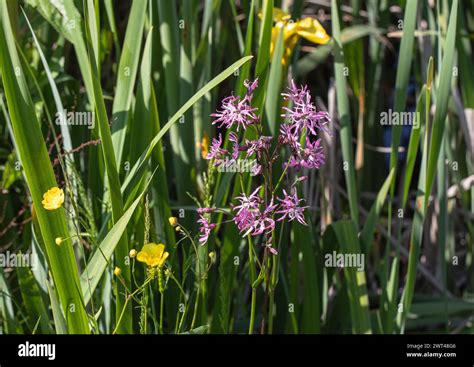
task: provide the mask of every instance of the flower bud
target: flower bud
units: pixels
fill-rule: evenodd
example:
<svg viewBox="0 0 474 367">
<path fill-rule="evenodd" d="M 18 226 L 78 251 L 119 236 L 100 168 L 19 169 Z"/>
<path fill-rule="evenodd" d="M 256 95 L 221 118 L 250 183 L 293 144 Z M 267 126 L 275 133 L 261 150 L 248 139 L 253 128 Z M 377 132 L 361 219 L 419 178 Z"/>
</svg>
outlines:
<svg viewBox="0 0 474 367">
<path fill-rule="evenodd" d="M 119 276 L 120 276 L 122 271 L 121 270 L 119 267 L 115 267 L 114 271 L 114 275 L 118 277 Z"/>
<path fill-rule="evenodd" d="M 175 227 L 178 223 L 178 219 L 175 217 L 169 217 L 169 222 L 171 226 Z"/>
</svg>

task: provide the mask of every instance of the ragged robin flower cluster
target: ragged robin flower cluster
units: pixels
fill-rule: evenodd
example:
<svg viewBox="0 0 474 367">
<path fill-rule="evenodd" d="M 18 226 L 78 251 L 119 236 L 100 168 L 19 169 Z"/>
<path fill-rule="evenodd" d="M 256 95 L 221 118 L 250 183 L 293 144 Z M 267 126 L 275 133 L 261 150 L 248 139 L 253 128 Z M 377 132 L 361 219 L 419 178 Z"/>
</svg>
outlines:
<svg viewBox="0 0 474 367">
<path fill-rule="evenodd" d="M 263 236 L 266 249 L 276 255 L 278 250 L 273 246 L 273 233 L 277 222 L 290 222 L 295 221 L 303 225 L 307 225 L 304 200 L 298 196 L 298 183 L 306 179 L 301 175 L 302 169 L 318 169 L 326 162 L 320 135 L 321 131 L 327 131 L 326 126 L 331 121 L 327 113 L 317 110 L 307 86 L 299 86 L 292 80 L 282 97 L 284 104 L 278 139 L 263 134 L 261 119 L 257 114 L 257 109 L 252 106 L 253 93 L 258 86 L 258 80 L 243 82 L 247 90 L 243 98 L 232 96 L 223 99 L 220 110 L 210 116 L 216 119 L 211 123 L 224 130 L 212 142 L 206 158 L 215 166 L 235 163 L 239 157 L 256 160 L 257 164 L 253 166 L 252 177 L 261 177 L 264 181 L 248 195 L 244 192 L 234 198 L 230 205 L 231 211 L 225 213 L 232 215 L 232 219 L 242 237 L 253 236 L 251 237 Z M 211 215 L 218 209 L 209 207 L 197 209 L 199 229 L 199 243 L 203 246 L 217 225 L 211 222 Z M 290 170 L 296 173 L 296 179 L 286 188 L 282 188 L 280 195 L 276 197 L 281 181 L 287 182 Z M 272 181 L 272 173 L 276 164 L 282 164 L 282 175 L 275 187 Z M 230 146 L 224 147 L 225 135 Z M 250 128 L 253 134 L 244 134 Z M 241 132 L 245 136 L 238 136 Z M 253 136 L 252 140 L 246 136 Z M 282 180 L 285 176 L 287 180 Z"/>
</svg>

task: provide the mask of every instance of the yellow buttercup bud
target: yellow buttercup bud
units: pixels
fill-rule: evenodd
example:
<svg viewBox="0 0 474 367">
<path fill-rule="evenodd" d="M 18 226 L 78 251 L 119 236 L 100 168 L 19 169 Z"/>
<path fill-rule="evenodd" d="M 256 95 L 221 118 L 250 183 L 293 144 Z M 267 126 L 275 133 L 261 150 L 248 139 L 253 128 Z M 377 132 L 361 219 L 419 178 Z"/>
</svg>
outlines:
<svg viewBox="0 0 474 367">
<path fill-rule="evenodd" d="M 129 253 L 129 257 L 131 258 L 135 258 L 137 254 L 137 251 L 135 249 L 131 249 Z"/>
<path fill-rule="evenodd" d="M 63 241 L 62 237 L 57 237 L 55 240 L 55 244 L 59 246 L 62 242 Z"/>
<path fill-rule="evenodd" d="M 118 277 L 119 276 L 120 276 L 122 271 L 121 270 L 119 267 L 115 267 L 114 271 L 114 275 Z"/>
<path fill-rule="evenodd" d="M 178 219 L 175 217 L 169 217 L 169 221 L 170 225 L 174 227 L 175 226 L 178 224 Z"/>
<path fill-rule="evenodd" d="M 216 253 L 215 251 L 211 251 L 208 255 L 211 262 L 212 263 L 214 263 L 216 259 Z"/>
</svg>

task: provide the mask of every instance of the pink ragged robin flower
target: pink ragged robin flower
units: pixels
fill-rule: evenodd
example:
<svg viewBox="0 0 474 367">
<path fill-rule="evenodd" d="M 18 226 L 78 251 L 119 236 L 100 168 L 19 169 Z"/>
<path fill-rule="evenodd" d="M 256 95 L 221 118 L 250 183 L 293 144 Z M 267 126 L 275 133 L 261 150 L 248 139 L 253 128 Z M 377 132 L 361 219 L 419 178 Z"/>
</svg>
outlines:
<svg viewBox="0 0 474 367">
<path fill-rule="evenodd" d="M 218 159 L 223 157 L 221 156 L 227 155 L 228 153 L 229 152 L 221 147 L 222 143 L 222 134 L 219 134 L 219 137 L 213 139 L 211 144 L 209 153 L 207 154 L 206 159 Z"/>
<path fill-rule="evenodd" d="M 304 225 L 307 225 L 304 218 L 304 210 L 308 207 L 301 207 L 300 202 L 304 200 L 298 198 L 296 189 L 294 187 L 290 196 L 284 189 L 283 192 L 284 196 L 283 199 L 278 198 L 280 205 L 279 210 L 277 210 L 275 214 L 279 214 L 283 215 L 276 221 L 281 221 L 287 218 L 289 222 L 290 222 L 296 219 L 298 222 Z"/>
<path fill-rule="evenodd" d="M 251 104 L 254 90 L 258 84 L 257 79 L 253 82 L 246 81 L 245 85 L 247 88 L 247 92 L 243 98 L 237 97 L 232 95 L 223 99 L 221 103 L 221 109 L 216 111 L 217 112 L 210 115 L 216 119 L 211 124 L 218 124 L 218 127 L 224 127 L 228 129 L 236 125 L 236 130 L 239 131 L 240 126 L 245 130 L 247 126 L 258 122 L 258 117 L 255 112 L 258 108 L 253 108 Z"/>
<path fill-rule="evenodd" d="M 207 243 L 209 236 L 211 233 L 214 228 L 215 230 L 216 224 L 210 222 L 210 221 L 203 215 L 212 213 L 216 209 L 212 208 L 199 208 L 198 207 L 197 212 L 199 216 L 197 222 L 200 226 L 199 230 L 200 234 L 200 236 L 198 240 L 201 246 L 202 246 Z"/>
</svg>

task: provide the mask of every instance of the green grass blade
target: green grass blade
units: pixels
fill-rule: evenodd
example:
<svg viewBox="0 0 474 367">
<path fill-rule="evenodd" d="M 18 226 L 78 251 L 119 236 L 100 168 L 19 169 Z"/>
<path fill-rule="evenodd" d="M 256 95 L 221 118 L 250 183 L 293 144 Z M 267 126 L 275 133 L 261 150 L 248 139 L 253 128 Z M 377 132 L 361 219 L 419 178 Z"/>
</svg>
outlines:
<svg viewBox="0 0 474 367">
<path fill-rule="evenodd" d="M 117 28 L 112 0 L 104 0 L 104 4 L 106 11 L 108 21 L 113 37 L 114 45 L 116 53 L 120 55 L 122 51 L 121 50 L 121 46 L 119 41 Z"/>
<path fill-rule="evenodd" d="M 273 21 L 274 0 L 263 0 L 263 16 L 260 25 L 260 29 L 258 47 L 258 53 L 255 74 L 259 81 L 259 87 L 255 92 L 255 104 L 259 109 L 259 111 L 263 111 L 268 71 L 270 63 L 270 52 Z"/>
<path fill-rule="evenodd" d="M 263 15 L 261 23 L 258 46 L 259 53 L 258 54 L 256 68 L 256 75 L 259 76 L 266 74 L 266 71 L 270 62 L 270 50 L 272 30 L 273 18 L 274 0 L 263 0 Z"/>
<path fill-rule="evenodd" d="M 400 49 L 395 86 L 394 112 L 398 113 L 402 112 L 405 108 L 407 97 L 407 90 L 411 67 L 413 54 L 414 34 L 418 4 L 418 0 L 408 0 L 403 21 L 403 34 L 401 42 Z M 391 169 L 397 166 L 398 158 L 398 151 L 402 129 L 402 125 L 392 126 L 392 140 L 390 162 L 390 167 Z M 393 197 L 394 189 L 394 185 L 392 185 L 391 194 Z"/>
<path fill-rule="evenodd" d="M 250 56 L 252 52 L 252 44 L 254 28 L 254 23 L 255 3 L 254 5 L 255 0 L 252 0 L 250 7 L 250 12 L 248 17 L 247 28 L 247 32 L 245 38 L 245 45 L 244 52 L 241 57 Z M 239 72 L 239 76 L 236 83 L 235 89 L 236 91 L 236 95 L 240 96 L 243 95 L 245 87 L 243 84 L 245 80 L 249 78 L 250 72 L 250 63 L 244 64 Z"/>
<path fill-rule="evenodd" d="M 30 330 L 33 330 L 35 324 L 39 319 L 38 328 L 38 332 L 45 334 L 50 333 L 49 322 L 49 317 L 44 300 L 37 282 L 34 277 L 30 268 L 26 267 L 17 267 L 16 270 L 17 275 L 23 302 L 22 303 L 28 316 L 28 323 Z"/>
<path fill-rule="evenodd" d="M 44 68 L 50 85 L 57 111 L 60 112 L 65 111 L 61 101 L 60 94 L 57 87 L 53 76 L 45 56 L 41 48 L 35 33 L 26 15 L 23 11 L 28 26 L 30 30 L 35 44 L 37 49 L 40 56 L 41 61 Z M 64 149 L 67 151 L 72 151 L 72 143 L 70 134 L 69 129 L 66 123 L 65 116 L 62 119 L 60 126 Z M 71 161 L 74 162 L 74 156 L 71 156 Z"/>
<path fill-rule="evenodd" d="M 148 1 L 133 1 L 127 25 L 123 47 L 118 68 L 116 88 L 112 111 L 112 141 L 117 165 L 120 170 L 123 160 L 123 156 L 127 122 L 129 115 L 137 73 L 142 42 L 142 37 Z"/>
<path fill-rule="evenodd" d="M 17 331 L 17 326 L 18 324 L 14 313 L 14 309 L 12 299 L 12 294 L 9 289 L 3 268 L 0 268 L 0 331 L 4 334 L 15 334 Z"/>
<path fill-rule="evenodd" d="M 99 30 L 100 25 L 98 21 L 100 19 L 99 14 L 96 14 L 95 4 L 95 0 L 87 0 L 87 14 L 92 46 L 94 51 L 94 55 L 96 56 L 96 63 L 100 71 L 100 63 L 99 59 L 100 59 L 99 37 L 99 33 L 98 28 Z"/>
<path fill-rule="evenodd" d="M 421 125 L 424 120 L 425 99 L 426 93 L 426 85 L 424 85 L 419 96 L 417 104 L 416 113 L 416 117 L 417 121 L 411 132 L 410 139 L 407 151 L 407 157 L 403 188 L 402 209 L 406 207 L 409 191 L 414 169 L 420 143 L 420 137 Z M 434 59 L 430 58 L 430 65 L 432 65 Z M 432 70 L 430 67 L 427 69 Z"/>
<path fill-rule="evenodd" d="M 452 73 L 456 48 L 456 35 L 458 7 L 458 0 L 454 0 L 452 4 L 451 11 L 445 45 L 444 55 L 443 57 L 437 90 L 436 103 L 436 110 L 434 115 L 429 150 L 429 155 L 427 165 L 427 171 L 425 193 L 425 203 L 431 191 L 436 173 L 438 158 L 440 153 L 448 107 L 449 98 L 451 87 Z"/>
<path fill-rule="evenodd" d="M 301 244 L 301 250 L 303 266 L 302 273 L 303 279 L 304 295 L 302 309 L 302 317 L 300 331 L 303 333 L 321 333 L 321 295 L 319 287 L 320 282 L 318 276 L 315 259 L 317 242 L 315 234 L 310 227 L 306 227 L 296 224 L 292 227 L 294 237 L 294 241 Z M 298 257 L 291 259 L 295 262 L 299 261 Z M 308 237 L 314 239 L 313 241 L 308 241 Z"/>
<path fill-rule="evenodd" d="M 352 329 L 354 333 L 371 333 L 371 327 L 369 311 L 369 301 L 367 293 L 365 270 L 360 271 L 354 267 L 345 266 L 344 273 L 348 291 L 348 295 L 350 303 L 350 309 L 352 321 Z M 331 225 L 336 235 L 342 253 L 359 255 L 361 252 L 357 235 L 357 228 L 352 221 L 338 221 Z"/>
<path fill-rule="evenodd" d="M 347 92 L 346 78 L 344 75 L 345 62 L 341 38 L 341 34 L 338 7 L 336 0 L 332 0 L 332 7 L 331 7 L 334 47 L 334 64 L 337 94 L 337 105 L 340 123 L 341 126 L 340 131 L 345 179 L 346 183 L 346 188 L 348 193 L 351 216 L 357 228 L 359 226 L 359 214 L 356 182 L 353 156 L 352 141 L 352 130 L 349 104 Z"/>
<path fill-rule="evenodd" d="M 93 99 L 91 72 L 85 44 L 82 31 L 82 19 L 80 14 L 75 5 L 73 0 L 63 0 L 62 5 L 58 2 L 48 2 L 40 0 L 27 0 L 27 3 L 33 7 L 63 36 L 74 45 L 75 50 L 87 94 L 91 103 Z"/>
<path fill-rule="evenodd" d="M 281 62 L 283 54 L 283 31 L 281 28 L 276 42 L 268 79 L 268 89 L 265 104 L 265 112 L 264 129 L 270 132 L 270 136 L 277 136 L 279 131 L 280 111 L 279 109 L 280 105 L 279 100 L 282 81 L 282 62 Z"/>
<path fill-rule="evenodd" d="M 66 240 L 59 248 L 55 243 L 56 237 L 69 238 L 69 232 L 67 226 L 65 212 L 62 208 L 52 211 L 46 211 L 41 204 L 43 194 L 49 189 L 57 185 L 47 150 L 44 141 L 40 138 L 42 134 L 17 53 L 8 15 L 6 1 L 2 1 L 0 10 L 2 24 L 0 28 L 0 64 L 3 82 L 15 138 L 17 144 L 19 156 L 33 201 L 41 232 L 45 245 L 50 269 L 65 313 L 68 321 L 68 331 L 72 333 L 89 333 L 87 316 L 83 306 L 83 301 L 79 286 L 79 278 L 76 264 L 70 240 Z"/>
<path fill-rule="evenodd" d="M 67 334 L 67 329 L 66 322 L 54 289 L 49 283 L 46 283 L 50 300 L 56 334 Z"/>
<path fill-rule="evenodd" d="M 152 84 L 151 72 L 152 38 L 153 30 L 150 29 L 146 38 L 139 74 L 140 76 L 137 87 L 137 91 L 133 121 L 130 127 L 130 141 L 134 143 L 131 144 L 129 153 L 131 164 L 135 163 L 153 136 L 153 125 L 150 120 L 149 116 L 151 107 L 151 82 Z"/>
<path fill-rule="evenodd" d="M 396 170 L 392 169 L 386 179 L 384 183 L 380 189 L 378 193 L 374 203 L 367 217 L 362 230 L 360 238 L 361 243 L 363 251 L 367 256 L 370 252 L 371 247 L 372 243 L 373 234 L 387 195 L 390 187 L 394 179 Z"/>
<path fill-rule="evenodd" d="M 112 208 L 112 224 L 117 223 L 123 213 L 123 201 L 120 186 L 120 182 L 109 124 L 97 67 L 95 60 L 94 51 L 91 44 L 89 31 L 86 32 L 89 49 L 89 61 L 91 66 L 93 86 L 93 92 L 96 116 L 101 144 L 100 146 L 104 160 L 108 183 L 110 201 Z M 132 333 L 132 309 L 130 303 L 126 304 L 123 295 L 125 291 L 123 284 L 116 282 L 116 317 L 119 318 L 123 308 L 126 307 L 118 332 L 121 333 Z M 122 275 L 125 285 L 130 289 L 130 269 L 125 263 L 129 252 L 127 236 L 125 232 L 115 250 L 115 262 L 118 267 L 122 269 Z"/>
</svg>

